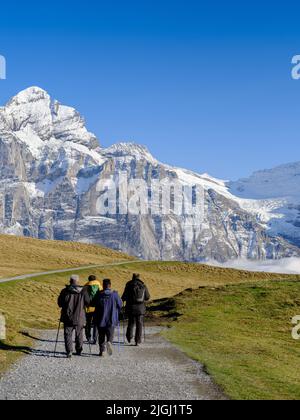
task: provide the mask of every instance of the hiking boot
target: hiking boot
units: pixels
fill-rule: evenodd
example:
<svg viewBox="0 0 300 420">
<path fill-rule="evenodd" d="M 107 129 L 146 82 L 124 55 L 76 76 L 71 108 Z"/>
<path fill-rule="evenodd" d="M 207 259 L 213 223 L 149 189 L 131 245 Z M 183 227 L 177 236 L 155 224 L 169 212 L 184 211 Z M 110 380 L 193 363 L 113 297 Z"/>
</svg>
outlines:
<svg viewBox="0 0 300 420">
<path fill-rule="evenodd" d="M 67 355 L 67 359 L 71 359 L 72 357 L 72 353 L 68 353 Z"/>
<path fill-rule="evenodd" d="M 113 352 L 113 350 L 112 343 L 108 342 L 107 343 L 107 352 L 109 356 L 112 356 Z"/>
<path fill-rule="evenodd" d="M 79 356 L 83 355 L 82 354 L 82 350 L 78 351 L 76 351 L 76 355 Z"/>
<path fill-rule="evenodd" d="M 104 357 L 105 356 L 105 352 L 100 351 L 102 352 L 99 353 L 99 357 Z"/>
</svg>

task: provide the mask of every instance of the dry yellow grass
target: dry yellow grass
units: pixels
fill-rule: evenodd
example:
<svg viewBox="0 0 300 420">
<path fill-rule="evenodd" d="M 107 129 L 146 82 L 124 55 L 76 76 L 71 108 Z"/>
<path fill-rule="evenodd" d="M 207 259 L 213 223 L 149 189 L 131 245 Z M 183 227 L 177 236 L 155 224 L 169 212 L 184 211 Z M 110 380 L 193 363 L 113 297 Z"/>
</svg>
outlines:
<svg viewBox="0 0 300 420">
<path fill-rule="evenodd" d="M 95 245 L 82 244 L 74 242 L 52 241 L 48 241 L 26 238 L 4 235 L 0 235 L 0 278 L 13 277 L 19 275 L 58 269 L 77 267 L 96 264 L 108 263 L 133 259 L 127 255 Z"/>
</svg>

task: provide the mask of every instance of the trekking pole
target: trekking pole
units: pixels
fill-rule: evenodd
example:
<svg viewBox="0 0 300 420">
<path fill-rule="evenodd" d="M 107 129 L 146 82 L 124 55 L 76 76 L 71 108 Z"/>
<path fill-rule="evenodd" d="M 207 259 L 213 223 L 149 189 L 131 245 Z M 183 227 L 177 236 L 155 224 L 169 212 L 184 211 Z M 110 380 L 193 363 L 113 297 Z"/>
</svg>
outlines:
<svg viewBox="0 0 300 420">
<path fill-rule="evenodd" d="M 118 327 L 118 352 L 120 353 L 121 346 L 120 341 L 120 322 L 119 320 Z"/>
<path fill-rule="evenodd" d="M 144 344 L 146 341 L 146 333 L 145 320 L 145 316 L 144 314 L 143 321 L 144 335 Z"/>
<path fill-rule="evenodd" d="M 126 343 L 125 336 L 125 323 L 126 319 L 125 314 L 125 307 L 123 303 L 122 313 L 123 327 L 123 343 L 124 347 Z"/>
<path fill-rule="evenodd" d="M 57 348 L 59 337 L 60 330 L 61 324 L 61 320 L 59 320 L 59 324 L 57 334 L 55 347 L 54 352 L 54 357 L 56 357 Z"/>
</svg>

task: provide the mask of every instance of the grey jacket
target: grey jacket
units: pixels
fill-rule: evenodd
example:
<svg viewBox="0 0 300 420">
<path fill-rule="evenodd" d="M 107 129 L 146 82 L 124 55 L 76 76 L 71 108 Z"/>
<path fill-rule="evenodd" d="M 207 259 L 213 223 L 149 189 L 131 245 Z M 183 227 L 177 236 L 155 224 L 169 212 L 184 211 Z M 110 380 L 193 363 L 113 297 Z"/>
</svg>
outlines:
<svg viewBox="0 0 300 420">
<path fill-rule="evenodd" d="M 86 318 L 85 307 L 90 305 L 91 299 L 89 296 L 87 288 L 84 288 L 80 286 L 67 286 L 62 291 L 58 299 L 58 306 L 62 309 L 61 314 L 61 320 L 65 325 L 70 326 L 84 326 L 86 323 Z"/>
</svg>

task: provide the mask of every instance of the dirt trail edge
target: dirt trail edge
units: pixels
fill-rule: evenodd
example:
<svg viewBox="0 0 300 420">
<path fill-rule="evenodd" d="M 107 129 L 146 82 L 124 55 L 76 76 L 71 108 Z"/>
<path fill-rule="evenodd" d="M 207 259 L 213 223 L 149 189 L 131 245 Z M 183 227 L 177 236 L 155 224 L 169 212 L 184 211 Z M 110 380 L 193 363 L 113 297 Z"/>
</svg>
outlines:
<svg viewBox="0 0 300 420">
<path fill-rule="evenodd" d="M 59 341 L 57 357 L 53 355 L 56 331 L 47 331 L 39 333 L 35 341 L 36 345 L 27 356 L 18 361 L 12 368 L 0 381 L 0 400 L 86 400 L 90 399 L 103 400 L 196 400 L 225 399 L 223 395 L 204 371 L 201 365 L 188 358 L 160 335 L 161 328 L 152 327 L 147 330 L 147 339 L 145 344 L 138 348 L 128 345 L 121 345 L 118 352 L 119 345 L 115 343 L 113 356 L 102 358 L 98 356 L 98 346 L 92 346 L 92 355 L 90 355 L 88 346 L 84 345 L 84 353 L 82 357 L 74 357 L 70 360 L 65 358 L 62 332 Z"/>
<path fill-rule="evenodd" d="M 126 261 L 113 263 L 103 264 L 91 265 L 72 268 L 62 269 L 43 272 L 37 273 L 31 273 L 9 278 L 0 279 L 0 284 L 9 282 L 29 279 L 48 275 L 62 273 L 68 273 L 95 268 L 101 268 L 110 267 L 140 263 L 144 263 L 145 261 L 138 260 L 134 261 L 130 261 Z"/>
</svg>

